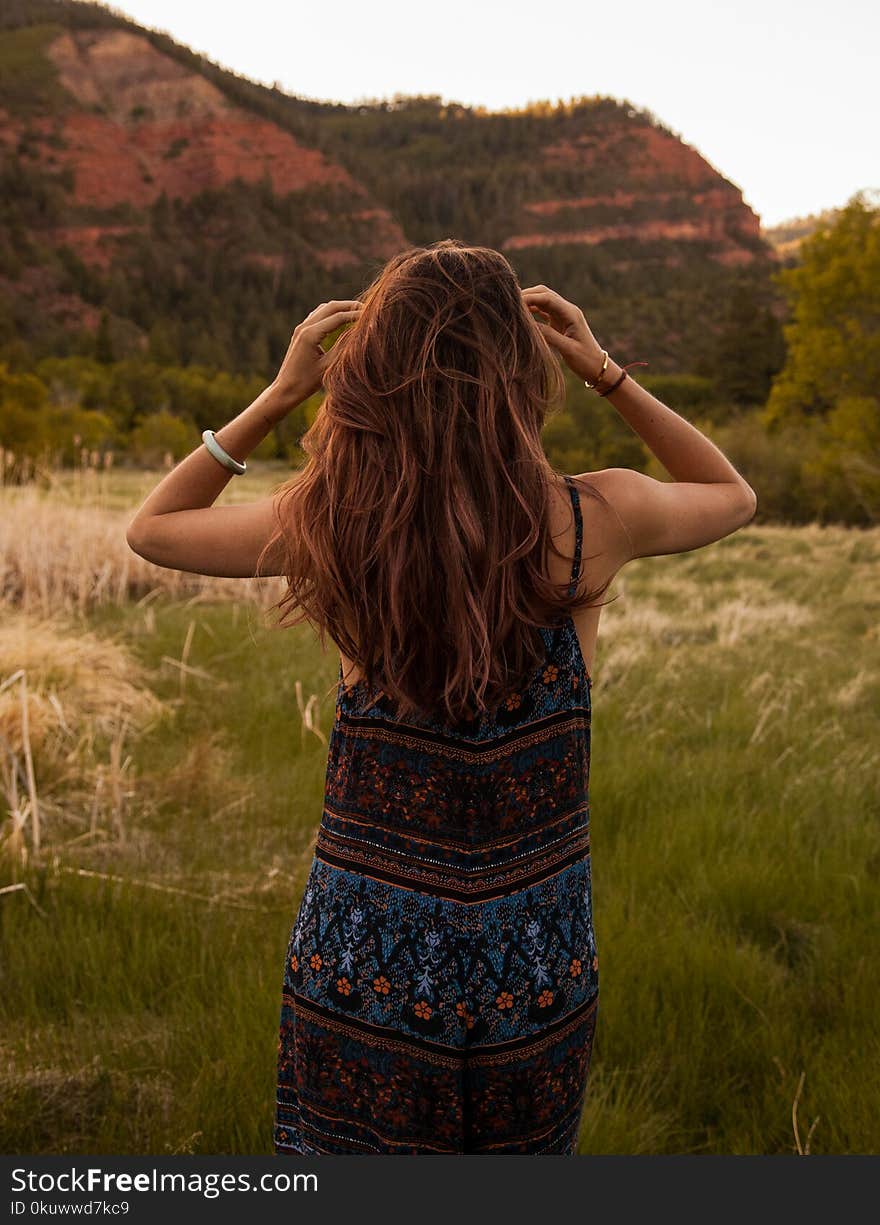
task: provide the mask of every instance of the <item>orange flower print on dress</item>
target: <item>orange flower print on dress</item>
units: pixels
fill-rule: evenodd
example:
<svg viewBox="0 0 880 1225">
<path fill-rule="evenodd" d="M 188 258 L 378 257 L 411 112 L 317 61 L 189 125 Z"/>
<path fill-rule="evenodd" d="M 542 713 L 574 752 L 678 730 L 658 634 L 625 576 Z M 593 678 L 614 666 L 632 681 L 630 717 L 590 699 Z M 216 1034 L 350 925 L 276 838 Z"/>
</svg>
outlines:
<svg viewBox="0 0 880 1225">
<path fill-rule="evenodd" d="M 580 975 L 582 971 L 582 961 L 578 958 L 573 958 L 570 964 L 570 972 L 573 977 L 576 977 Z"/>
<path fill-rule="evenodd" d="M 322 959 L 319 953 L 315 952 L 310 958 L 310 965 L 313 970 L 319 970 L 323 964 Z"/>
<path fill-rule="evenodd" d="M 473 1028 L 475 1021 L 474 1015 L 469 1012 L 464 1001 L 459 1001 L 456 1005 L 456 1013 L 465 1023 L 467 1029 Z"/>
<path fill-rule="evenodd" d="M 556 681 L 558 674 L 558 669 L 557 665 L 551 663 L 542 671 L 542 679 L 544 683 L 549 685 Z"/>
<path fill-rule="evenodd" d="M 594 972 L 598 972 L 598 956 L 594 955 L 592 962 L 592 968 Z"/>
<path fill-rule="evenodd" d="M 496 1006 L 500 1009 L 507 1009 L 512 1007 L 513 1003 L 513 995 L 507 991 L 501 991 L 496 998 Z"/>
<path fill-rule="evenodd" d="M 390 990 L 390 984 L 387 978 L 383 975 L 380 975 L 374 978 L 373 983 L 374 989 L 377 993 L 387 995 Z"/>
<path fill-rule="evenodd" d="M 505 700 L 504 706 L 509 712 L 519 708 L 522 702 L 521 694 L 517 693 L 511 693 Z"/>
<path fill-rule="evenodd" d="M 298 958 L 296 954 L 292 954 L 290 958 L 290 966 L 293 972 L 297 971 L 299 967 L 299 962 Z"/>
<path fill-rule="evenodd" d="M 351 994 L 352 987 L 349 979 L 345 976 L 338 978 L 336 983 L 337 989 L 340 993 L 347 996 Z"/>
<path fill-rule="evenodd" d="M 540 994 L 537 1001 L 539 1007 L 547 1007 L 551 1004 L 554 997 L 553 992 L 548 989 L 544 989 Z"/>
<path fill-rule="evenodd" d="M 425 1000 L 418 1000 L 414 1006 L 414 1012 L 420 1019 L 427 1020 L 432 1014 L 432 1008 Z"/>
</svg>

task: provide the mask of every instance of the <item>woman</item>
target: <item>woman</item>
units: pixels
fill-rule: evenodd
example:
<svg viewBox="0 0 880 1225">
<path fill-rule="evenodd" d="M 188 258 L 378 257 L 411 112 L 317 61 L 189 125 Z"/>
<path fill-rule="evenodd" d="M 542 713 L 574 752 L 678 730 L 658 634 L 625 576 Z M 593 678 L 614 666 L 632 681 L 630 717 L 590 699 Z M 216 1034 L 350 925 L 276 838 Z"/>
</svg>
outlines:
<svg viewBox="0 0 880 1225">
<path fill-rule="evenodd" d="M 393 257 L 359 300 L 323 303 L 296 328 L 280 372 L 255 402 L 165 477 L 131 522 L 127 540 L 138 553 L 161 565 L 222 576 L 285 575 L 285 605 L 332 637 L 340 652 L 336 706 L 315 855 L 287 948 L 283 982 L 274 1142 L 277 1153 L 574 1153 L 598 1013 L 598 959 L 592 913 L 589 824 L 589 782 L 592 670 L 602 596 L 619 569 L 634 558 L 691 550 L 728 535 L 752 520 L 756 494 L 711 441 L 629 378 L 597 343 L 580 309 L 543 285 L 522 290 L 508 261 L 494 250 L 446 240 Z M 554 353 L 628 421 L 674 479 L 663 483 L 624 468 L 563 477 L 551 468 L 541 447 L 541 428 L 566 387 Z M 250 505 L 212 507 L 231 474 L 277 421 L 323 384 L 327 395 L 302 444 L 309 458 L 302 475 Z M 328 353 L 321 339 L 350 322 Z"/>
</svg>

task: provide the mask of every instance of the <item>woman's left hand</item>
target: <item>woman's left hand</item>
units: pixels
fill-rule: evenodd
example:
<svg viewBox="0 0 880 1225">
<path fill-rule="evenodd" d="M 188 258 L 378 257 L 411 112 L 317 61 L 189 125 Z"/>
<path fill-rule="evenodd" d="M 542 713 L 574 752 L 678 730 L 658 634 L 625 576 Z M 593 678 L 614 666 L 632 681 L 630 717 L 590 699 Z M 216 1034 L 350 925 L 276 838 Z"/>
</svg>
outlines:
<svg viewBox="0 0 880 1225">
<path fill-rule="evenodd" d="M 321 344 L 324 337 L 345 323 L 357 319 L 362 312 L 364 303 L 358 300 L 334 300 L 319 305 L 295 328 L 286 354 L 272 387 L 284 412 L 288 412 L 319 389 L 332 349 L 325 352 Z"/>
</svg>

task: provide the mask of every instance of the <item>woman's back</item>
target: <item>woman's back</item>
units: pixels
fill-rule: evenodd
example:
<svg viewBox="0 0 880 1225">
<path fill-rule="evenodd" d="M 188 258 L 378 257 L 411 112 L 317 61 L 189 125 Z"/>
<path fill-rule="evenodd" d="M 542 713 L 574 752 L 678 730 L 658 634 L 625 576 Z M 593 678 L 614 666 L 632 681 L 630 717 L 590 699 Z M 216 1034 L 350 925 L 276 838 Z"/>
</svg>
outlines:
<svg viewBox="0 0 880 1225">
<path fill-rule="evenodd" d="M 627 558 L 625 538 L 612 504 L 605 505 L 581 492 L 581 482 L 587 482 L 604 494 L 604 472 L 592 472 L 573 477 L 553 474 L 548 507 L 549 529 L 561 555 L 551 552 L 547 559 L 547 575 L 551 582 L 560 585 L 569 581 L 576 544 L 576 528 L 572 508 L 571 481 L 578 494 L 580 514 L 585 539 L 589 540 L 589 556 L 583 555 L 578 591 L 582 592 L 601 588 L 606 579 L 612 578 Z M 592 676 L 598 633 L 601 604 L 575 611 L 573 617 L 586 669 Z M 356 664 L 340 650 L 342 677 L 348 688 L 361 685 L 364 676 Z"/>
<path fill-rule="evenodd" d="M 591 683 L 571 617 L 557 628 L 542 630 L 547 655 L 529 680 L 492 712 L 453 725 L 439 718 L 396 719 L 393 702 L 341 677 L 328 757 L 325 798 L 312 869 L 289 942 L 280 1035 L 276 1149 L 283 1152 L 457 1152 L 560 1153 L 573 1151 L 589 1065 L 598 1003 L 598 960 L 592 920 L 589 826 Z M 567 478 L 574 546 L 568 592 L 576 587 L 583 544 L 583 515 L 575 482 Z M 353 1074 L 359 1078 L 355 1095 L 341 1089 Z"/>
</svg>

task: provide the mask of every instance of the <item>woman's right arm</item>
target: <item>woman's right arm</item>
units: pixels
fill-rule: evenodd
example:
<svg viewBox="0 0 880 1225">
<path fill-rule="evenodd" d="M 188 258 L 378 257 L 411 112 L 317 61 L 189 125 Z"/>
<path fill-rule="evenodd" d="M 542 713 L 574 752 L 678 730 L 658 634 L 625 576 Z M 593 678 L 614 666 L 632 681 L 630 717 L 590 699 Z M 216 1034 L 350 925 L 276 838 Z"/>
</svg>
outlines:
<svg viewBox="0 0 880 1225">
<path fill-rule="evenodd" d="M 707 436 L 629 377 L 607 398 L 674 479 L 670 482 L 660 481 L 631 469 L 613 468 L 591 475 L 618 514 L 629 537 L 633 558 L 692 550 L 727 536 L 752 521 L 758 501 L 753 489 Z M 602 351 L 579 308 L 543 286 L 522 290 L 526 306 L 549 315 L 550 324 L 535 320 L 549 343 L 558 349 L 576 375 L 594 383 L 603 363 Z M 613 386 L 623 371 L 609 356 L 607 368 L 601 380 L 600 389 Z"/>
<path fill-rule="evenodd" d="M 635 557 L 669 554 L 691 550 L 721 539 L 749 523 L 754 516 L 758 500 L 751 487 L 712 441 L 686 420 L 629 377 L 607 398 L 672 476 L 672 482 L 660 481 L 632 469 L 612 468 L 603 472 L 602 489 L 626 528 Z M 607 376 L 602 385 L 611 385 L 621 370 L 609 357 Z M 594 372 L 602 363 L 594 361 Z"/>
</svg>

